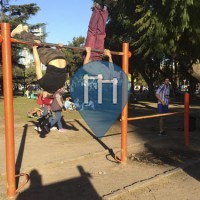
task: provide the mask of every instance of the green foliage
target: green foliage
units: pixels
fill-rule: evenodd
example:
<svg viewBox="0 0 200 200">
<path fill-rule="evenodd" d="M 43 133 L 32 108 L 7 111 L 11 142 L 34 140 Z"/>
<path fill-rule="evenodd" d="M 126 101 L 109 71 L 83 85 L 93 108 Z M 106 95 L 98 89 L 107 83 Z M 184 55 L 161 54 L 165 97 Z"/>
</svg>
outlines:
<svg viewBox="0 0 200 200">
<path fill-rule="evenodd" d="M 11 30 L 15 28 L 18 24 L 23 23 L 21 24 L 26 24 L 28 19 L 32 16 L 36 15 L 36 13 L 41 9 L 36 5 L 38 4 L 33 3 L 21 5 L 4 5 L 4 2 L 2 2 L 1 15 L 1 22 L 11 23 L 10 24 L 10 26 Z M 25 45 L 16 44 L 12 44 L 12 54 L 13 74 L 13 78 L 14 82 L 20 83 L 24 84 L 24 82 L 29 83 L 32 81 L 34 81 L 36 76 L 34 67 L 27 68 L 24 72 L 24 70 L 25 66 L 18 64 L 18 62 L 21 57 L 19 53 L 24 46 Z M 45 25 L 42 23 L 30 26 L 30 29 L 34 28 L 38 28 L 40 26 Z M 0 53 L 2 53 L 1 51 L 0 49 Z M 2 59 L 1 57 L 0 60 Z"/>
<path fill-rule="evenodd" d="M 35 66 L 31 66 L 25 69 L 26 83 L 28 84 L 34 81 L 36 81 L 36 77 Z"/>
<path fill-rule="evenodd" d="M 2 16 L 4 17 L 0 20 L 3 22 L 8 22 L 10 23 L 12 28 L 17 26 L 20 23 L 26 23 L 26 22 L 30 17 L 35 15 L 39 10 L 40 8 L 34 3 L 29 3 L 31 4 L 17 5 L 10 5 L 5 9 L 2 11 L 4 12 Z"/>
<path fill-rule="evenodd" d="M 110 19 L 107 25 L 107 33 L 106 44 L 109 49 L 121 50 L 121 42 L 129 42 L 131 51 L 133 55 L 130 60 L 130 65 L 129 72 L 132 73 L 139 72 L 143 77 L 149 86 L 149 88 L 153 87 L 154 82 L 165 76 L 171 77 L 172 81 L 176 81 L 175 78 L 176 76 L 187 78 L 191 80 L 188 70 L 191 66 L 191 63 L 196 61 L 200 57 L 199 53 L 200 45 L 200 25 L 199 21 L 200 15 L 200 0 L 164 0 L 160 1 L 154 0 L 118 0 L 110 12 Z M 161 68 L 161 63 L 167 60 L 168 62 L 165 67 Z M 121 65 L 121 60 L 117 59 L 117 64 Z M 175 70 L 172 70 L 173 62 L 175 65 Z"/>
<path fill-rule="evenodd" d="M 65 51 L 69 67 L 68 65 L 68 74 L 69 74 L 68 78 L 69 80 L 72 75 L 77 69 L 78 68 L 82 66 L 83 65 L 83 61 L 82 52 L 78 51 L 77 51 L 66 49 Z M 84 44 L 85 38 L 82 36 L 78 37 L 74 37 L 72 42 L 68 44 L 69 46 L 80 47 L 84 47 Z"/>
</svg>

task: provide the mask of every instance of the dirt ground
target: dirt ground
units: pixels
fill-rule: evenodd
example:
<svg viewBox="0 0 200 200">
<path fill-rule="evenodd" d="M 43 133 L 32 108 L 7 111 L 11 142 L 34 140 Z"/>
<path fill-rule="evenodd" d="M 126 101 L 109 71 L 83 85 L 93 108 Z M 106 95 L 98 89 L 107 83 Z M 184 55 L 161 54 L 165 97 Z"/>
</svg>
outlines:
<svg viewBox="0 0 200 200">
<path fill-rule="evenodd" d="M 114 154 L 119 157 L 121 148 L 120 121 L 118 121 L 111 127 L 109 131 L 101 140 L 95 137 L 83 119 L 67 119 L 65 127 L 69 130 L 65 133 L 60 133 L 56 131 L 52 131 L 48 134 L 41 135 L 34 131 L 34 122 L 30 120 L 29 122 L 15 124 L 15 139 L 16 169 L 17 173 L 27 173 L 29 176 L 29 181 L 21 191 L 17 193 L 16 200 L 94 200 L 98 199 L 133 200 L 195 200 L 200 199 L 200 169 L 200 130 L 198 124 L 199 121 L 196 121 L 197 126 L 195 131 L 190 131 L 190 143 L 187 147 L 184 145 L 183 122 L 183 116 L 178 115 L 167 118 L 168 125 L 167 128 L 168 137 L 164 138 L 157 136 L 158 130 L 158 119 L 152 119 L 130 122 L 128 128 L 128 157 L 127 164 L 118 163 L 114 158 Z M 0 200 L 6 200 L 5 141 L 4 132 L 0 136 Z M 141 102 L 130 105 L 129 115 L 134 116 L 155 113 L 156 103 Z M 197 102 L 191 106 L 191 112 L 199 119 L 196 113 L 199 111 L 200 106 Z M 178 112 L 184 108 L 179 103 L 173 102 L 171 109 Z M 22 177 L 16 181 L 18 188 L 25 179 Z M 3 121 L 0 126 L 3 131 Z"/>
</svg>

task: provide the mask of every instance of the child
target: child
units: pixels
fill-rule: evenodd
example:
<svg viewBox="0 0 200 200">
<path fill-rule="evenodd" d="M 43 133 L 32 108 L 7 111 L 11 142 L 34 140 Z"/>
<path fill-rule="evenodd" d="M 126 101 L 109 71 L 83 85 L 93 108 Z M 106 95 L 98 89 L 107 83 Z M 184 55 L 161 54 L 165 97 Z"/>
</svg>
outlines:
<svg viewBox="0 0 200 200">
<path fill-rule="evenodd" d="M 38 96 L 37 103 L 39 105 L 41 110 L 42 110 L 42 114 L 39 118 L 38 120 L 38 124 L 36 125 L 34 129 L 39 132 L 41 132 L 43 128 L 47 127 L 46 126 L 46 124 L 47 122 L 45 121 L 48 121 L 52 114 L 50 108 L 51 103 L 52 105 L 53 99 L 51 98 L 44 98 L 42 93 Z"/>
</svg>

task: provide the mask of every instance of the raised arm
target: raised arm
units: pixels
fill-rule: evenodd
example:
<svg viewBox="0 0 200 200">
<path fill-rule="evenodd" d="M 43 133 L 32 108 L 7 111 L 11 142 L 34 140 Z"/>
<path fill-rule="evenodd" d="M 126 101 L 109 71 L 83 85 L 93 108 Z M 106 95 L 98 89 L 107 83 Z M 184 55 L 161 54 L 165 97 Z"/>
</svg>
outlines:
<svg viewBox="0 0 200 200">
<path fill-rule="evenodd" d="M 37 80 L 41 79 L 42 77 L 41 63 L 37 49 L 37 46 L 33 46 L 32 50 L 33 48 L 33 55 L 35 64 L 36 74 Z"/>
<path fill-rule="evenodd" d="M 90 62 L 91 52 L 91 47 L 85 47 L 86 51 L 86 56 L 83 63 L 84 65 Z"/>
<path fill-rule="evenodd" d="M 111 53 L 109 49 L 104 49 L 104 55 L 108 56 L 109 60 L 108 61 L 112 63 L 113 63 L 112 57 Z"/>
</svg>

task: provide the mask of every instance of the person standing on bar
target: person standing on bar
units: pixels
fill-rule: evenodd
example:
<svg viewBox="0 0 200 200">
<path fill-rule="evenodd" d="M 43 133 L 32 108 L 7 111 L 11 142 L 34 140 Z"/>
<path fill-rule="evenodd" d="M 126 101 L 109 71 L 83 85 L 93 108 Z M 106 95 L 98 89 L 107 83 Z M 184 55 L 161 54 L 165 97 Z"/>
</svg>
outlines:
<svg viewBox="0 0 200 200">
<path fill-rule="evenodd" d="M 164 83 L 157 89 L 156 93 L 156 97 L 158 100 L 158 110 L 159 114 L 167 113 L 168 111 L 169 99 L 170 91 L 169 78 L 165 78 L 164 81 Z M 159 126 L 160 124 L 160 131 L 158 135 L 161 136 L 167 136 L 167 135 L 164 129 L 164 125 L 165 117 L 160 117 Z"/>
<path fill-rule="evenodd" d="M 51 48 L 47 46 L 41 46 L 39 45 L 41 42 L 40 38 L 36 36 L 29 32 L 28 27 L 29 26 L 25 25 L 19 24 L 11 33 L 11 37 L 16 37 L 14 36 L 18 35 L 20 39 L 33 43 L 33 48 L 32 46 L 36 70 L 36 74 L 38 83 L 41 87 L 46 92 L 44 96 L 55 93 L 56 91 L 65 85 L 67 68 L 67 62 L 65 56 L 65 55 L 60 49 L 56 48 Z M 42 74 L 41 63 L 45 65 L 47 67 L 46 72 L 44 76 Z M 38 45 L 35 44 L 37 43 Z M 60 47 L 62 46 L 61 44 Z"/>
</svg>

